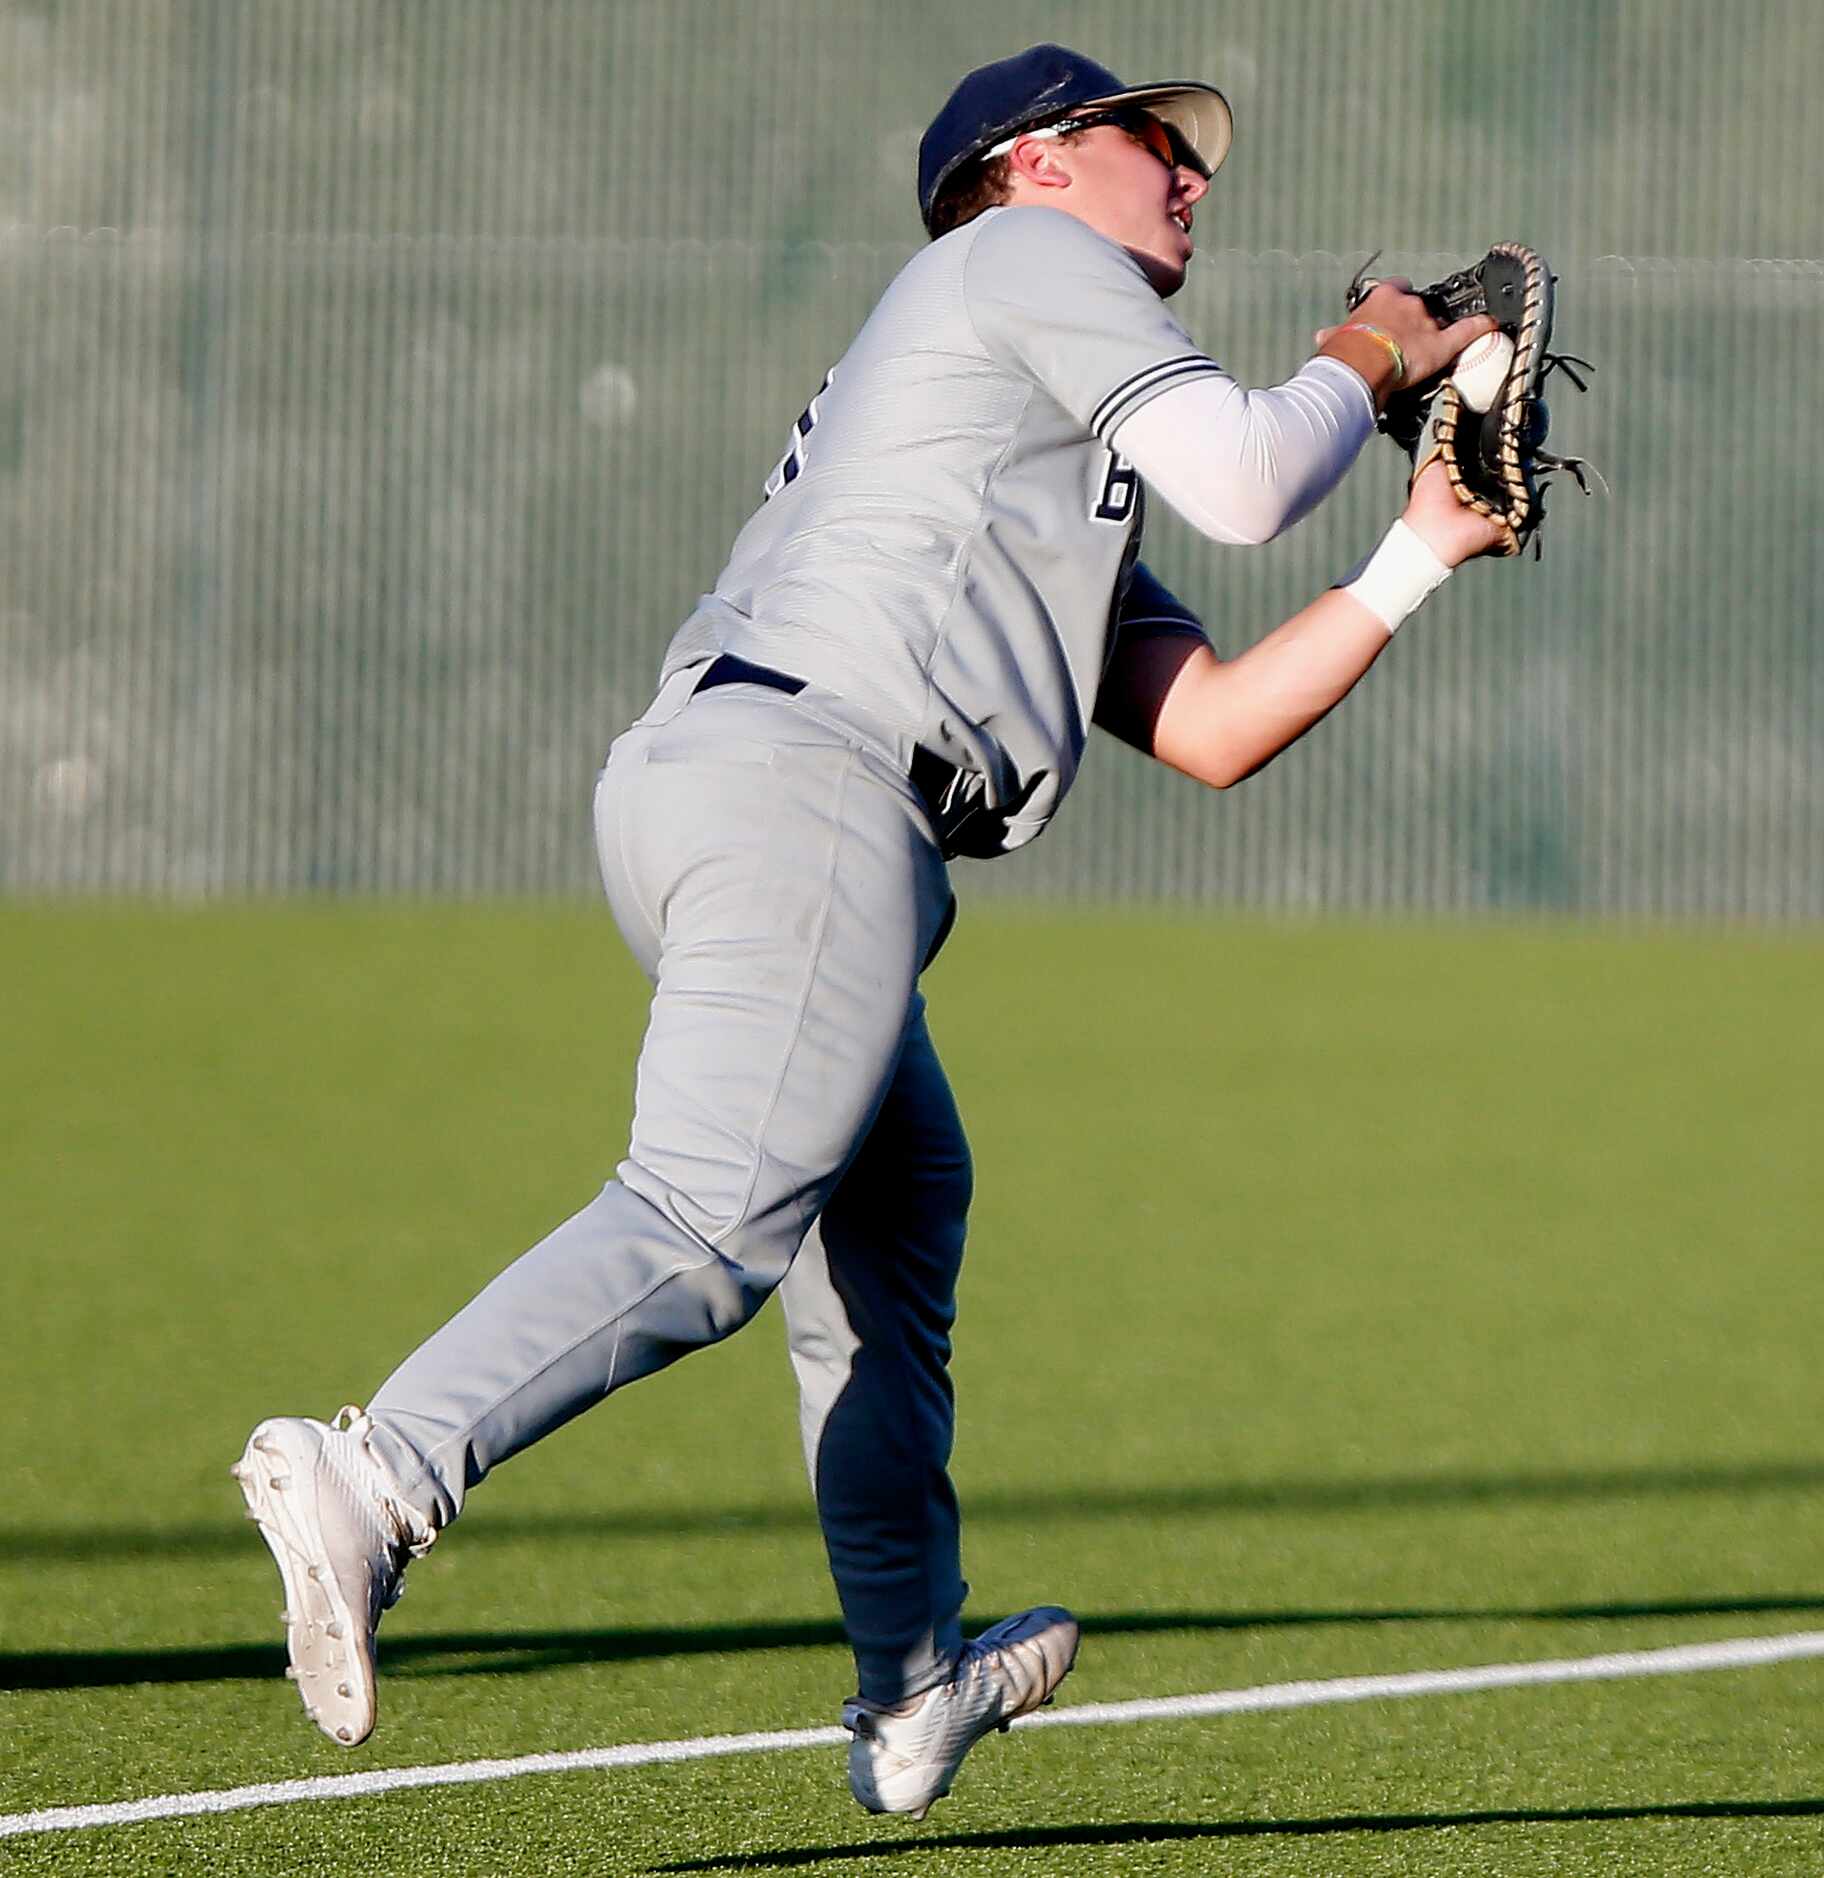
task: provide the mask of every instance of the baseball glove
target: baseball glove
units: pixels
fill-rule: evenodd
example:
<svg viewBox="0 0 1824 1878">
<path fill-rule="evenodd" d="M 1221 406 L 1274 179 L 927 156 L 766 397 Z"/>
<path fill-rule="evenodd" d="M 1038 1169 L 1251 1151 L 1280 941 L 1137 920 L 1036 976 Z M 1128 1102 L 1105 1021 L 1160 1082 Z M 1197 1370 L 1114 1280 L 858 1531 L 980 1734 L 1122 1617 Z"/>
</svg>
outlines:
<svg viewBox="0 0 1824 1878">
<path fill-rule="evenodd" d="M 1505 344 L 1493 355 L 1497 383 L 1477 385 L 1472 397 L 1462 360 L 1448 372 L 1394 394 L 1379 424 L 1415 460 L 1415 471 L 1440 456 L 1458 500 L 1499 524 L 1505 538 L 1496 552 L 1514 556 L 1535 539 L 1544 515 L 1543 488 L 1555 471 L 1569 474 L 1587 496 L 1586 462 L 1544 450 L 1550 415 L 1539 388 L 1558 369 L 1581 391 L 1589 389 L 1581 373 L 1595 369 L 1584 359 L 1547 350 L 1553 327 L 1555 277 L 1534 250 L 1517 243 L 1498 243 L 1475 265 L 1418 291 L 1440 326 L 1482 312 L 1494 318 Z M 1376 284 L 1368 277 L 1372 256 L 1350 284 L 1351 309 Z M 1432 446 L 1419 458 L 1427 420 L 1432 428 Z"/>
</svg>

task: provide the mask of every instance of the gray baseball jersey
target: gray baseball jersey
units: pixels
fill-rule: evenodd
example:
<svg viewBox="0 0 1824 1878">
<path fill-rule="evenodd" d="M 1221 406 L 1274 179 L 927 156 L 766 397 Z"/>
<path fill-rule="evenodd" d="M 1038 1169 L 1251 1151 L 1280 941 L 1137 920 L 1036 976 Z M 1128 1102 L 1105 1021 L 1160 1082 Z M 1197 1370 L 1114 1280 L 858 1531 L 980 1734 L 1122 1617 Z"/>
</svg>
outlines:
<svg viewBox="0 0 1824 1878">
<path fill-rule="evenodd" d="M 1220 369 L 1192 344 L 1124 251 L 1067 214 L 1009 206 L 936 242 L 905 267 L 803 418 L 719 581 L 674 640 L 654 705 L 616 740 L 596 790 L 597 846 L 611 910 L 653 987 L 628 1152 L 612 1179 L 406 1359 L 372 1397 L 370 1446 L 405 1504 L 440 1529 L 492 1468 L 614 1391 L 739 1328 L 779 1289 L 799 1384 L 806 1458 L 864 1700 L 890 1706 L 940 1683 L 958 1660 L 964 1590 L 951 1452 L 950 1328 L 970 1194 L 970 1155 L 917 988 L 954 906 L 943 851 L 1013 848 L 1042 829 L 1075 774 L 1111 654 L 1128 635 L 1201 630 L 1137 561 L 1141 486 L 1109 442 L 1144 402 Z M 920 746 L 955 765 L 963 781 L 943 806 L 939 847 L 911 775 Z M 1319 423 L 1289 503 L 1327 485 L 1359 442 L 1360 422 L 1327 445 Z M 703 687 L 701 666 L 725 652 L 805 681 L 801 692 L 752 682 Z M 968 848 L 948 839 L 957 795 L 973 813 Z"/>
<path fill-rule="evenodd" d="M 1197 632 L 1196 619 L 1149 577 L 1131 578 L 1143 509 L 1138 476 L 1105 441 L 1124 418 L 1164 390 L 1220 368 L 1194 345 L 1125 250 L 1072 217 L 1044 207 L 995 209 L 922 251 L 899 275 L 802 416 L 721 576 L 671 643 L 665 675 L 725 651 L 791 673 L 877 726 L 902 766 L 919 743 L 956 765 L 994 814 L 993 847 L 1015 848 L 1043 829 L 1077 770 L 1124 599 L 1132 627 Z"/>
</svg>

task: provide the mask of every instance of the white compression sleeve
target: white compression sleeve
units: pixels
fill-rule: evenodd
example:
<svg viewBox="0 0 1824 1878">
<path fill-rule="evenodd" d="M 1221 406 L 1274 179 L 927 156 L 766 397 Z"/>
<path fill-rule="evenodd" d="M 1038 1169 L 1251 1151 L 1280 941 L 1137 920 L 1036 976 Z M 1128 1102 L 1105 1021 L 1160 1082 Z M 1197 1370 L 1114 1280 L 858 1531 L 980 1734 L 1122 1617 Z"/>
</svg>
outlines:
<svg viewBox="0 0 1824 1878">
<path fill-rule="evenodd" d="M 1338 482 L 1375 429 L 1374 399 L 1362 377 L 1338 360 L 1311 359 L 1285 385 L 1248 391 L 1226 374 L 1202 373 L 1154 397 L 1117 427 L 1109 441 L 1170 505 L 1205 536 L 1227 544 L 1256 544 L 1270 539 L 1307 514 Z"/>
</svg>

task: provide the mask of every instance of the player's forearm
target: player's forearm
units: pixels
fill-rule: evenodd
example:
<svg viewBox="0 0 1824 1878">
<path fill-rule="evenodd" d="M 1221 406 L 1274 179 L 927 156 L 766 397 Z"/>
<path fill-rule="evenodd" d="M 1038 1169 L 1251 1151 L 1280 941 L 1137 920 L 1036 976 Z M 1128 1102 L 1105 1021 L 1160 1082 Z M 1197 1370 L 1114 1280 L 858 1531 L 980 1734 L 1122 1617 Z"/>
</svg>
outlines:
<svg viewBox="0 0 1824 1878">
<path fill-rule="evenodd" d="M 1212 786 L 1228 787 L 1255 773 L 1314 726 L 1344 699 L 1390 641 L 1388 625 L 1348 592 L 1334 587 L 1235 659 L 1221 662 L 1211 654 L 1187 662 L 1162 706 L 1154 732 L 1153 753 L 1160 760 Z"/>
<path fill-rule="evenodd" d="M 1403 621 L 1443 584 L 1454 568 L 1498 545 L 1498 526 L 1457 500 L 1441 465 L 1433 462 L 1417 479 L 1403 514 L 1342 584 L 1329 590 L 1233 661 L 1221 662 L 1206 644 L 1179 666 L 1154 720 L 1153 755 L 1213 786 L 1227 787 L 1256 772 L 1334 709 L 1368 670 Z"/>
<path fill-rule="evenodd" d="M 1375 405 L 1366 383 L 1344 363 L 1327 359 L 1311 361 L 1282 386 L 1249 391 L 1225 374 L 1205 372 L 1153 398 L 1119 426 L 1111 440 L 1158 494 L 1206 537 L 1229 545 L 1254 545 L 1272 538 L 1308 513 L 1340 481 L 1375 428 Z"/>
<path fill-rule="evenodd" d="M 1404 381 L 1405 361 L 1403 352 L 1382 328 L 1361 321 L 1329 331 L 1319 346 L 1318 356 L 1335 360 L 1353 370 L 1363 381 L 1378 411 L 1385 408 L 1387 401 Z"/>
</svg>

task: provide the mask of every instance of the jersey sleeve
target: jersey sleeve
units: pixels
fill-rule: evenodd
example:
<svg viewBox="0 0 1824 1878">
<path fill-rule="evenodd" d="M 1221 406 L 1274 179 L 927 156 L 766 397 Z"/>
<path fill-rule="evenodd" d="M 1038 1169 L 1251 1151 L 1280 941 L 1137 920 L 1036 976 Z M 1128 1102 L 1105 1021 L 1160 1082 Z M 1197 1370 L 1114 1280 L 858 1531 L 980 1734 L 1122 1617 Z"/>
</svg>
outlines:
<svg viewBox="0 0 1824 1878">
<path fill-rule="evenodd" d="M 986 212 L 965 265 L 963 292 L 976 336 L 996 361 L 1032 378 L 1104 444 L 1121 421 L 1169 387 L 1222 369 L 1196 346 L 1147 281 L 1138 264 L 1119 246 L 1061 210 L 1021 205 Z"/>
</svg>

